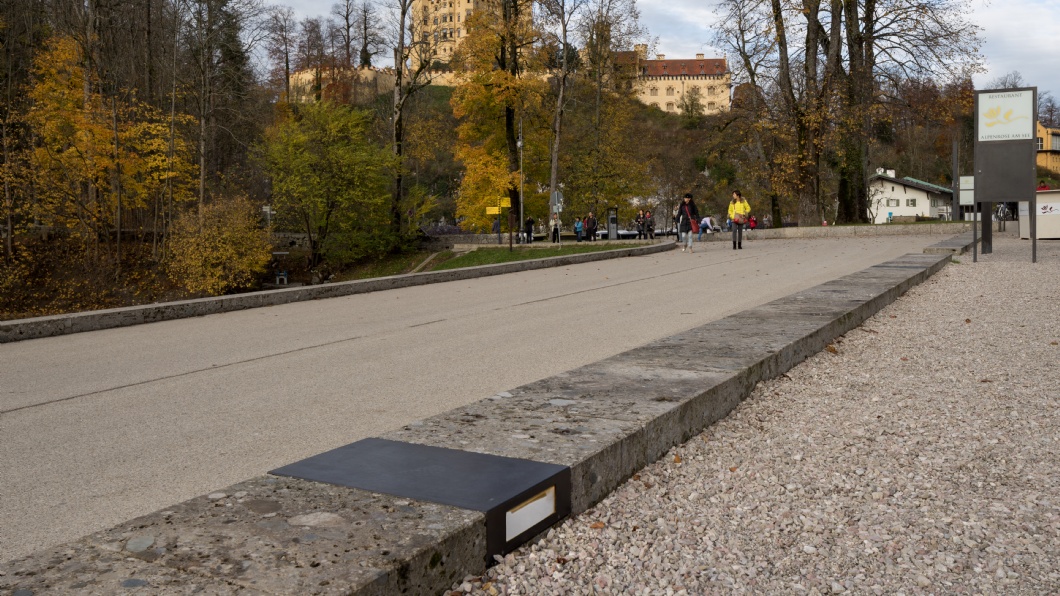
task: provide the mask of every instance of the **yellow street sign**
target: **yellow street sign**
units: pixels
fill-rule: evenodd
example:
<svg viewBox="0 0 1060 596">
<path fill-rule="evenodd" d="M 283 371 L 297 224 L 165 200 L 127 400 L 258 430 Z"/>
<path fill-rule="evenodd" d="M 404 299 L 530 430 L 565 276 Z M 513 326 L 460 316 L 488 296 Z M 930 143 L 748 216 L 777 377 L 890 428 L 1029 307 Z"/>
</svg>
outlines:
<svg viewBox="0 0 1060 596">
<path fill-rule="evenodd" d="M 487 207 L 486 210 L 486 214 L 489 215 L 499 215 L 500 213 L 500 208 L 498 207 Z"/>
<path fill-rule="evenodd" d="M 511 201 L 510 197 L 505 197 L 500 200 L 500 207 L 503 208 L 511 208 Z"/>
</svg>

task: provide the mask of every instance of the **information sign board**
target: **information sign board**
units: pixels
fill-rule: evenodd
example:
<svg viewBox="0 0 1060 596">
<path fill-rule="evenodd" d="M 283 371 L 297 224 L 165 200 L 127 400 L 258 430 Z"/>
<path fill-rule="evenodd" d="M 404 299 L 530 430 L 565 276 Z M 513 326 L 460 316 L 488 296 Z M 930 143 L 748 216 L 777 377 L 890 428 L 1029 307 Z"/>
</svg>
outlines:
<svg viewBox="0 0 1060 596">
<path fill-rule="evenodd" d="M 960 176 L 959 181 L 960 186 L 959 203 L 962 206 L 972 206 L 974 203 L 974 176 Z"/>
</svg>

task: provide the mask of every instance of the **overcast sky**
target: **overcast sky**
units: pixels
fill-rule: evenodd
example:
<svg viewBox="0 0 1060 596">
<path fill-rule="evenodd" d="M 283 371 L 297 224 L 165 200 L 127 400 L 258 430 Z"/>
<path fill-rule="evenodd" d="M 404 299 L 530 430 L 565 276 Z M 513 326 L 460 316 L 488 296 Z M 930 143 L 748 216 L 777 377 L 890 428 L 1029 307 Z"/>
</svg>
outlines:
<svg viewBox="0 0 1060 596">
<path fill-rule="evenodd" d="M 971 0 L 973 22 L 982 28 L 983 49 L 987 72 L 973 78 L 977 88 L 982 88 L 998 77 L 1014 70 L 1020 71 L 1027 86 L 1038 86 L 1039 93 L 1050 91 L 1060 100 L 1060 39 L 1055 30 L 1055 23 L 1060 16 L 1060 0 L 1018 0 L 996 1 L 992 5 L 984 0 Z M 643 21 L 659 42 L 656 52 L 666 54 L 668 58 L 694 57 L 696 53 L 703 53 L 710 57 L 721 57 L 710 45 L 715 2 L 711 0 L 639 0 Z M 334 0 L 288 0 L 280 3 L 290 6 L 303 16 L 322 16 L 329 12 Z"/>
</svg>

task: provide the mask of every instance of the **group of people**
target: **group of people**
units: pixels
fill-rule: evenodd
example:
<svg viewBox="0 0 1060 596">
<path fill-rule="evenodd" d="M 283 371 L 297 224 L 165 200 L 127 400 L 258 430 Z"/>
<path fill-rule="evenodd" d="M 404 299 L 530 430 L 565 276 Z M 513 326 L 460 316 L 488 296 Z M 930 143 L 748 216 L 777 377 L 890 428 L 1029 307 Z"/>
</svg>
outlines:
<svg viewBox="0 0 1060 596">
<path fill-rule="evenodd" d="M 637 215 L 634 220 L 637 233 L 636 239 L 655 239 L 655 220 L 650 210 L 639 210 Z"/>
<path fill-rule="evenodd" d="M 577 242 L 581 242 L 584 238 L 590 241 L 595 241 L 598 227 L 598 222 L 593 213 L 594 212 L 590 212 L 584 219 L 580 217 L 575 217 L 574 229 Z M 562 224 L 558 213 L 553 213 L 546 227 L 546 232 L 550 238 L 552 243 L 559 243 Z M 527 243 L 533 243 L 534 227 L 536 223 L 532 216 L 528 216 L 524 224 L 524 232 Z"/>
<path fill-rule="evenodd" d="M 675 219 L 679 235 L 678 242 L 682 244 L 682 252 L 693 252 L 693 234 L 698 233 L 701 239 L 704 224 L 709 229 L 713 224 L 709 216 L 702 218 L 694 201 L 691 193 L 686 193 L 676 210 Z M 731 223 L 733 250 L 742 249 L 743 231 L 752 219 L 749 204 L 740 191 L 734 190 L 728 208 L 728 217 Z"/>
<path fill-rule="evenodd" d="M 679 235 L 678 242 L 682 244 L 682 252 L 693 252 L 693 234 L 698 234 L 701 241 L 704 229 L 710 234 L 713 223 L 709 216 L 701 217 L 691 193 L 686 193 L 681 202 L 675 209 L 674 217 Z M 728 216 L 732 233 L 733 250 L 742 249 L 743 231 L 749 224 L 754 229 L 754 218 L 750 212 L 750 206 L 739 190 L 734 190 L 728 208 Z M 598 228 L 598 222 L 592 211 L 584 218 L 576 217 L 574 223 L 575 241 L 580 242 L 584 239 L 595 242 Z M 655 239 L 655 219 L 649 210 L 640 210 L 634 220 L 638 239 Z M 562 224 L 558 213 L 553 213 L 546 227 L 546 232 L 553 243 L 559 243 Z M 533 240 L 535 220 L 529 215 L 524 223 L 525 241 L 530 244 Z"/>
</svg>

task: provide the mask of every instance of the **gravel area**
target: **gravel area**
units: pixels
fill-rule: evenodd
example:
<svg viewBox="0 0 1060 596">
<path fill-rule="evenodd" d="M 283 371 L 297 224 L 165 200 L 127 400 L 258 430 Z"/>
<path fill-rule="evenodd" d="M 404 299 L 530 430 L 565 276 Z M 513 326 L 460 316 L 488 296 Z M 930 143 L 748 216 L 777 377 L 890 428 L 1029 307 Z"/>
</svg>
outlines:
<svg viewBox="0 0 1060 596">
<path fill-rule="evenodd" d="M 731 415 L 637 474 L 597 506 L 550 531 L 545 538 L 504 558 L 483 577 L 467 577 L 451 594 L 702 594 L 706 593 L 1009 594 L 1060 594 L 1060 410 L 1060 241 L 1039 241 L 1038 264 L 1030 264 L 1030 244 L 1011 235 L 995 237 L 995 252 L 973 264 L 970 253 L 787 374 L 760 385 Z"/>
</svg>

